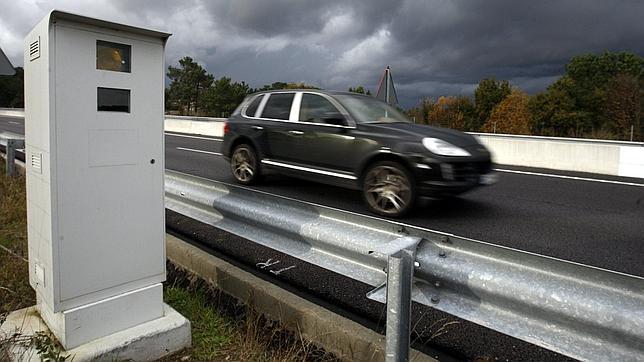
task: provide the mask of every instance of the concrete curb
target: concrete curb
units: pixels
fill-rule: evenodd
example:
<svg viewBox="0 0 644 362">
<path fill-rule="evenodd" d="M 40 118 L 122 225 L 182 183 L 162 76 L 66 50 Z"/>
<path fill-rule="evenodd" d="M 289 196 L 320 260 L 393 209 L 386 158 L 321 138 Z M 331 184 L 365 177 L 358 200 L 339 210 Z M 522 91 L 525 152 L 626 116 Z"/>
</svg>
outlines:
<svg viewBox="0 0 644 362">
<path fill-rule="evenodd" d="M 644 143 L 638 142 L 559 138 L 553 137 L 489 134 L 476 133 L 475 136 L 487 147 L 492 151 L 494 162 L 498 164 L 533 167 L 569 171 L 585 172 L 626 177 L 644 177 Z"/>
<path fill-rule="evenodd" d="M 188 117 L 178 116 L 173 116 L 165 115 L 164 128 L 166 132 L 174 132 L 209 136 L 216 137 L 223 137 L 223 129 L 225 118 Z"/>
<path fill-rule="evenodd" d="M 274 285 L 205 252 L 171 235 L 166 234 L 166 251 L 168 259 L 174 264 L 199 276 L 213 286 L 238 300 L 251 305 L 258 311 L 270 319 L 278 321 L 288 329 L 299 332 L 304 337 L 344 360 L 359 361 L 383 361 L 385 356 L 385 337 L 355 322 L 340 316 L 307 300 Z M 413 349 L 410 359 L 416 361 L 437 361 L 432 358 Z"/>
</svg>

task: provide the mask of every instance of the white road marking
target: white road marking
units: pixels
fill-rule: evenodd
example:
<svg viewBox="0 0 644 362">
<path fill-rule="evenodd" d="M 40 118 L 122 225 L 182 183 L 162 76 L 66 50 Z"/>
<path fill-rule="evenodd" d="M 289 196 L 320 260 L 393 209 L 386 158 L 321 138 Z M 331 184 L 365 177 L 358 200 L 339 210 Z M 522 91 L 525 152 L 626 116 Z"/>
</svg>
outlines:
<svg viewBox="0 0 644 362">
<path fill-rule="evenodd" d="M 177 147 L 176 149 L 181 150 L 193 152 L 209 154 L 220 156 L 222 156 L 222 153 L 213 152 L 201 150 L 188 148 L 181 147 Z"/>
<path fill-rule="evenodd" d="M 539 176 L 557 178 L 568 179 L 572 180 L 585 181 L 613 184 L 632 186 L 644 187 L 644 184 L 635 183 L 618 181 L 588 178 L 571 176 L 551 174 L 532 172 L 522 171 L 503 169 L 495 169 L 495 171 L 520 174 Z"/>
<path fill-rule="evenodd" d="M 170 136 L 188 138 L 201 139 L 214 141 L 217 142 L 223 142 L 223 140 L 221 139 L 206 137 L 196 136 L 177 134 L 173 133 L 165 132 L 165 135 Z"/>
</svg>

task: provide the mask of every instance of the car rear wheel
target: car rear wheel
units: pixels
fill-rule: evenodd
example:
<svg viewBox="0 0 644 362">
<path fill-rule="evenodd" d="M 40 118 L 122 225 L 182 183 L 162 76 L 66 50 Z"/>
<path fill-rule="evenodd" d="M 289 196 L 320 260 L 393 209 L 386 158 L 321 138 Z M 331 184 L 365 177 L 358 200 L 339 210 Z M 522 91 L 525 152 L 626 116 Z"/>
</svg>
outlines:
<svg viewBox="0 0 644 362">
<path fill-rule="evenodd" d="M 247 185 L 254 184 L 259 180 L 260 174 L 259 160 L 253 147 L 247 144 L 241 144 L 236 146 L 232 152 L 230 164 L 232 173 L 237 182 Z"/>
<path fill-rule="evenodd" d="M 412 209 L 416 196 L 415 186 L 412 178 L 407 169 L 398 163 L 389 161 L 384 161 L 375 163 L 368 168 L 363 179 L 363 186 L 362 191 L 364 200 L 372 212 L 385 216 L 392 217 L 402 217 Z"/>
</svg>

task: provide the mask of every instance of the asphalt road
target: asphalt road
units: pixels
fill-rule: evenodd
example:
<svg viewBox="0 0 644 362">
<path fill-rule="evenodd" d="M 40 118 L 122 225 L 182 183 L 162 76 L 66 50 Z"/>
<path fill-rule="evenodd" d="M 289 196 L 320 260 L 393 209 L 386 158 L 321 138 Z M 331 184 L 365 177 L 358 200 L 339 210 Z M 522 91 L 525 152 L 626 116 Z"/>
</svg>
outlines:
<svg viewBox="0 0 644 362">
<path fill-rule="evenodd" d="M 512 171 L 552 174 L 553 176 L 508 172 L 500 172 L 500 181 L 495 185 L 479 188 L 454 199 L 441 201 L 425 200 L 402 222 L 536 253 L 644 277 L 644 180 L 586 174 L 556 173 L 546 170 L 512 168 Z M 235 182 L 227 164 L 220 154 L 221 140 L 202 137 L 198 138 L 167 134 L 166 139 L 166 168 L 229 183 Z M 301 200 L 361 213 L 368 213 L 358 192 L 277 175 L 269 175 L 256 189 Z M 580 177 L 585 179 L 552 177 Z"/>
<path fill-rule="evenodd" d="M 17 118 L 4 116 L 0 116 L 0 132 L 9 132 L 23 135 L 25 131 L 24 128 L 24 122 L 22 118 Z"/>
</svg>

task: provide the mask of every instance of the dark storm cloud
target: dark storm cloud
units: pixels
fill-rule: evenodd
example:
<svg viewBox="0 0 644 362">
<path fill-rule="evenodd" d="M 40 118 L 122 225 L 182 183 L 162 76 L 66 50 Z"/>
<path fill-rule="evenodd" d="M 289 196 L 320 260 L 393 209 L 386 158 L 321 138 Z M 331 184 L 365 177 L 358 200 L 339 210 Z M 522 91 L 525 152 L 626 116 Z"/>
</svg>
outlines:
<svg viewBox="0 0 644 362">
<path fill-rule="evenodd" d="M 282 35 L 295 39 L 299 36 L 318 33 L 327 25 L 330 19 L 340 14 L 351 14 L 353 19 L 353 34 L 346 34 L 352 36 L 364 36 L 374 31 L 374 29 L 390 19 L 390 12 L 398 6 L 393 2 L 384 0 L 366 1 L 315 1 L 281 0 L 263 1 L 251 0 L 219 1 L 205 2 L 205 7 L 210 10 L 213 17 L 222 22 L 230 23 L 231 27 L 260 36 L 266 37 Z"/>
<path fill-rule="evenodd" d="M 468 1 L 464 0 L 345 1 L 263 0 L 217 0 L 155 1 L 97 0 L 92 2 L 52 1 L 14 2 L 15 12 L 0 14 L 0 44 L 14 63 L 22 64 L 22 39 L 31 27 L 51 8 L 67 9 L 92 16 L 170 31 L 173 35 L 167 47 L 167 62 L 172 64 L 185 55 L 191 55 L 217 77 L 228 76 L 258 86 L 276 81 L 304 82 L 332 89 L 343 89 L 362 84 L 373 91 L 385 65 L 392 67 L 400 98 L 405 106 L 410 106 L 421 96 L 436 96 L 448 94 L 471 94 L 480 79 L 491 76 L 510 80 L 512 84 L 532 93 L 540 91 L 562 74 L 569 59 L 578 54 L 628 50 L 642 55 L 644 51 L 644 29 L 641 25 L 644 1 L 562 0 L 529 1 L 495 0 Z"/>
<path fill-rule="evenodd" d="M 638 25 L 638 20 L 644 12 L 644 2 L 634 1 L 557 1 L 523 2 L 494 0 L 496 1 L 406 2 L 398 17 L 392 24 L 391 31 L 404 57 L 432 59 L 432 67 L 424 69 L 429 73 L 433 73 L 433 66 L 441 70 L 436 76 L 455 80 L 475 81 L 486 74 L 507 78 L 551 75 L 555 72 L 561 72 L 563 64 L 573 56 L 582 53 L 610 50 L 631 50 L 641 53 L 644 48 L 644 28 Z"/>
</svg>

